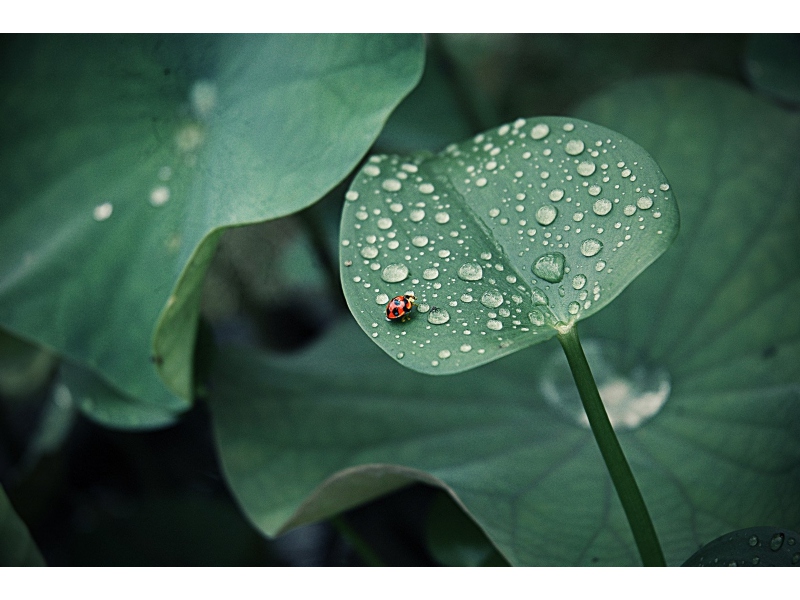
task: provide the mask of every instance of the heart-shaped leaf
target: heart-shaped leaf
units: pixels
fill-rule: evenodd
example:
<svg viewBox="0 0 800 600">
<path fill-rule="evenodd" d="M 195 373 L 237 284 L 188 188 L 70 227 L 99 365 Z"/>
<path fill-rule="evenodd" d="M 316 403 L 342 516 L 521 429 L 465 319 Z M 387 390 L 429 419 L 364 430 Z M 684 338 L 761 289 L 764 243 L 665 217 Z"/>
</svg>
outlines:
<svg viewBox="0 0 800 600">
<path fill-rule="evenodd" d="M 44 560 L 23 521 L 18 517 L 2 487 L 0 487 L 0 566 L 45 566 Z"/>
<path fill-rule="evenodd" d="M 347 193 L 340 232 L 342 285 L 351 310 L 362 329 L 385 351 L 411 369 L 433 374 L 455 373 L 489 362 L 509 353 L 552 337 L 557 329 L 594 314 L 614 298 L 670 245 L 679 228 L 678 209 L 665 177 L 646 150 L 614 131 L 582 120 L 548 117 L 516 121 L 479 135 L 437 155 L 375 156 L 364 166 Z M 387 320 L 384 308 L 391 298 L 412 293 L 417 299 L 416 313 L 406 319 Z"/>
<path fill-rule="evenodd" d="M 172 413 L 186 409 L 192 397 L 192 361 L 201 283 L 221 228 L 284 216 L 311 205 L 349 173 L 371 145 L 392 109 L 419 79 L 423 57 L 420 35 L 276 35 L 270 36 L 48 36 L 8 39 L 2 54 L 0 92 L 0 179 L 4 183 L 0 222 L 0 322 L 12 332 L 51 348 L 102 377 L 95 389 L 106 386 L 137 401 Z"/>
</svg>

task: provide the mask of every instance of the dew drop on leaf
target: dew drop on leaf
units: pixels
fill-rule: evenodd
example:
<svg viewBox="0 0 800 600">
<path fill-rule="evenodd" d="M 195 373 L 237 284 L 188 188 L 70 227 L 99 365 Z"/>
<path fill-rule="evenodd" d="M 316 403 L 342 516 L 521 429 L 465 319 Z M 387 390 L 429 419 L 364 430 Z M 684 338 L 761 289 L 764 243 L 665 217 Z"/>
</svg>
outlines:
<svg viewBox="0 0 800 600">
<path fill-rule="evenodd" d="M 409 272 L 408 268 L 405 264 L 400 263 L 396 264 L 391 264 L 384 268 L 381 274 L 381 278 L 388 283 L 396 283 L 405 280 L 408 276 Z"/>
<path fill-rule="evenodd" d="M 445 309 L 435 307 L 430 310 L 427 318 L 428 322 L 432 324 L 439 325 L 444 324 L 448 322 L 450 318 L 449 312 Z"/>
<path fill-rule="evenodd" d="M 651 208 L 653 204 L 653 199 L 648 196 L 643 196 L 638 199 L 636 203 L 638 207 L 643 210 L 646 210 Z"/>
<path fill-rule="evenodd" d="M 589 161 L 584 161 L 579 163 L 577 167 L 577 172 L 582 176 L 586 177 L 591 175 L 596 171 L 596 166 L 593 162 Z"/>
<path fill-rule="evenodd" d="M 589 257 L 594 256 L 602 250 L 603 246 L 602 242 L 596 239 L 592 238 L 588 238 L 581 243 L 580 251 L 584 256 Z"/>
<path fill-rule="evenodd" d="M 558 212 L 556 208 L 551 205 L 544 205 L 537 210 L 536 215 L 536 219 L 541 225 L 546 226 L 552 224 L 555 220 L 557 216 Z"/>
<path fill-rule="evenodd" d="M 503 304 L 503 297 L 501 293 L 497 290 L 487 290 L 482 296 L 480 302 L 488 308 L 495 308 Z"/>
<path fill-rule="evenodd" d="M 535 275 L 551 283 L 558 283 L 563 279 L 565 258 L 563 254 L 556 252 L 545 254 L 539 257 L 532 266 L 532 270 Z"/>
<path fill-rule="evenodd" d="M 534 309 L 529 313 L 528 317 L 532 324 L 536 326 L 543 326 L 545 323 L 545 318 L 543 313 L 538 309 Z"/>
<path fill-rule="evenodd" d="M 481 266 L 475 263 L 464 263 L 458 270 L 458 277 L 463 280 L 468 281 L 477 281 L 481 279 L 483 275 L 483 271 Z"/>
<path fill-rule="evenodd" d="M 599 216 L 603 216 L 608 214 L 612 209 L 613 205 L 608 199 L 602 198 L 595 201 L 593 207 L 593 212 Z"/>
<path fill-rule="evenodd" d="M 573 139 L 568 141 L 565 145 L 565 152 L 570 155 L 575 156 L 580 154 L 584 151 L 585 147 L 584 142 L 580 140 Z"/>
<path fill-rule="evenodd" d="M 501 321 L 495 319 L 491 319 L 487 321 L 487 327 L 492 330 L 497 331 L 501 330 L 503 327 L 503 325 Z"/>
<path fill-rule="evenodd" d="M 535 140 L 539 140 L 545 138 L 549 134 L 550 130 L 549 126 L 546 124 L 538 124 L 532 128 L 531 133 L 531 138 Z"/>
<path fill-rule="evenodd" d="M 428 243 L 429 240 L 427 236 L 419 235 L 412 238 L 411 243 L 416 247 L 425 247 Z"/>
<path fill-rule="evenodd" d="M 531 296 L 533 304 L 538 305 L 548 305 L 549 300 L 546 294 L 539 288 L 534 286 L 531 290 Z"/>
<path fill-rule="evenodd" d="M 582 289 L 585 285 L 587 280 L 584 274 L 578 274 L 573 278 L 572 283 L 572 287 L 577 290 Z"/>
<path fill-rule="evenodd" d="M 777 533 L 770 539 L 770 549 L 774 551 L 778 551 L 782 547 L 785 537 L 783 533 Z"/>
</svg>

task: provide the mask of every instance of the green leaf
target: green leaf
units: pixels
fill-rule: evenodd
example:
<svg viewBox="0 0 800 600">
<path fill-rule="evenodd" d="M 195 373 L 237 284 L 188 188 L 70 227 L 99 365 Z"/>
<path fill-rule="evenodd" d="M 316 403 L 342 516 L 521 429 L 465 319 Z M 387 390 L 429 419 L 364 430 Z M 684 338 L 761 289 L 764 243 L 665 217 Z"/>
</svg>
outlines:
<svg viewBox="0 0 800 600">
<path fill-rule="evenodd" d="M 722 536 L 706 544 L 686 561 L 682 566 L 800 566 L 800 534 L 786 529 L 762 526 L 743 529 Z"/>
<path fill-rule="evenodd" d="M 0 566 L 45 566 L 44 560 L 30 534 L 25 524 L 17 515 L 2 487 L 0 487 Z"/>
<path fill-rule="evenodd" d="M 106 383 L 133 400 L 172 413 L 187 409 L 193 395 L 191 366 L 202 279 L 222 228 L 285 216 L 312 204 L 348 174 L 372 144 L 392 109 L 419 79 L 423 56 L 419 35 L 276 35 L 268 36 L 48 36 L 12 38 L 4 44 L 0 97 L 4 118 L 0 127 L 0 174 L 4 187 L 0 223 L 0 321 L 12 332 L 52 348 L 83 367 L 101 374 Z"/>
<path fill-rule="evenodd" d="M 46 349 L 29 343 L 0 329 L 0 395 L 13 398 L 20 398 L 32 393 L 45 384 L 50 377 L 56 363 L 56 357 Z"/>
<path fill-rule="evenodd" d="M 642 141 L 664 168 L 681 203 L 683 228 L 672 249 L 603 311 L 581 324 L 587 356 L 649 509 L 669 564 L 678 565 L 705 543 L 727 532 L 761 523 L 780 523 L 796 531 L 800 525 L 800 415 L 797 410 L 800 385 L 800 300 L 800 180 L 796 149 L 800 146 L 800 119 L 732 85 L 696 77 L 647 79 L 616 88 L 586 103 L 579 114 Z M 556 343 L 540 344 L 483 367 L 451 377 L 426 377 L 399 366 L 351 325 L 335 329 L 316 348 L 293 359 L 254 355 L 253 351 L 222 349 L 215 368 L 210 402 L 222 463 L 233 491 L 249 518 L 268 534 L 341 510 L 412 478 L 443 487 L 453 494 L 507 559 L 516 565 L 639 564 L 628 526 L 590 432 L 569 403 L 579 401 L 573 385 L 560 385 L 566 359 Z"/>
<path fill-rule="evenodd" d="M 748 44 L 745 65 L 747 77 L 756 88 L 781 101 L 796 105 L 800 103 L 800 37 L 796 34 L 752 34 Z"/>
<path fill-rule="evenodd" d="M 587 318 L 603 308 L 668 247 L 679 230 L 678 210 L 664 175 L 644 149 L 612 130 L 575 119 L 549 117 L 518 120 L 451 147 L 437 155 L 373 156 L 353 182 L 342 214 L 341 239 L 342 284 L 347 302 L 359 325 L 380 347 L 408 367 L 425 373 L 444 374 L 464 371 L 554 336 L 558 327 Z M 388 321 L 384 308 L 390 299 L 403 294 L 415 294 L 418 308 L 413 318 Z"/>
</svg>

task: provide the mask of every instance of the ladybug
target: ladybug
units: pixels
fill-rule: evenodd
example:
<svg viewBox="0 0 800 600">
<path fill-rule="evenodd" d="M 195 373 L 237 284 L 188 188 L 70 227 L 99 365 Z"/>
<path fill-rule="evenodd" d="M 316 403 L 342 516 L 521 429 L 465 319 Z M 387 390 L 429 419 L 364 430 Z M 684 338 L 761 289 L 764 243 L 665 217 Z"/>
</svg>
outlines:
<svg viewBox="0 0 800 600">
<path fill-rule="evenodd" d="M 411 293 L 406 293 L 408 294 L 398 296 L 389 301 L 386 307 L 386 317 L 388 321 L 392 321 L 399 320 L 408 316 L 416 301 L 416 296 Z"/>
</svg>

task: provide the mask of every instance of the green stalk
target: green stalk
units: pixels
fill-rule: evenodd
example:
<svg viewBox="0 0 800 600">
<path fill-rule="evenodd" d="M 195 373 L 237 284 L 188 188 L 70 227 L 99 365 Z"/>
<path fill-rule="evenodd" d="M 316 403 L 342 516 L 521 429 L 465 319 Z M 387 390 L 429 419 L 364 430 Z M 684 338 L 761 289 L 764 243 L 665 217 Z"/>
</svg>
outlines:
<svg viewBox="0 0 800 600">
<path fill-rule="evenodd" d="M 580 342 L 575 324 L 569 327 L 559 328 L 558 338 L 564 350 L 592 430 L 626 515 L 644 566 L 666 566 L 664 556 L 652 522 L 640 491 L 606 412 Z"/>
</svg>

